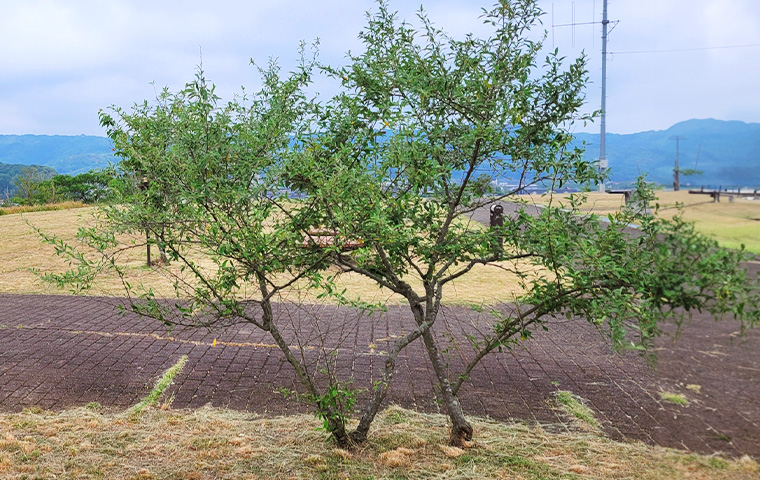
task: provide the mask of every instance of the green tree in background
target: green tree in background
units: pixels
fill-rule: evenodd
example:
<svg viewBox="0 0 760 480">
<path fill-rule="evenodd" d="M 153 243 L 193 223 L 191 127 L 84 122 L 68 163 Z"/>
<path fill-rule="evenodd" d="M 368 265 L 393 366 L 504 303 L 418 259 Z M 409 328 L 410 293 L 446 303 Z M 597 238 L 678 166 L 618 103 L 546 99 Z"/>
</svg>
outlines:
<svg viewBox="0 0 760 480">
<path fill-rule="evenodd" d="M 36 204 L 55 203 L 66 200 L 79 201 L 83 203 L 97 203 L 108 199 L 112 193 L 109 184 L 115 174 L 109 171 L 89 171 L 75 176 L 65 175 L 56 175 L 54 170 L 46 167 L 30 166 L 21 168 L 19 174 L 15 176 L 13 193 L 8 189 L 4 193 L 10 200 L 29 205 Z"/>
<path fill-rule="evenodd" d="M 22 204 L 30 205 L 39 202 L 44 192 L 42 183 L 49 178 L 42 170 L 36 166 L 29 166 L 22 169 L 15 181 L 16 191 L 16 195 Z"/>
<path fill-rule="evenodd" d="M 107 171 L 90 171 L 73 176 L 69 175 L 57 175 L 51 178 L 46 184 L 54 188 L 59 196 L 69 200 L 80 201 L 84 203 L 97 203 L 108 198 L 111 192 L 109 186 L 114 174 Z"/>
</svg>

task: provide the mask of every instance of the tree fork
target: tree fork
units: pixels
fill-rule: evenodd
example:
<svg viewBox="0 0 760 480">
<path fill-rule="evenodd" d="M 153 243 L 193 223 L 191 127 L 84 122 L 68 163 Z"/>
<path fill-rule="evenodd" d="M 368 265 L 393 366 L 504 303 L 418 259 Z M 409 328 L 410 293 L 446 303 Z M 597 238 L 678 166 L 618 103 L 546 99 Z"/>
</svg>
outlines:
<svg viewBox="0 0 760 480">
<path fill-rule="evenodd" d="M 284 339 L 276 326 L 274 322 L 274 316 L 270 300 L 265 300 L 261 302 L 264 330 L 268 331 L 271 336 L 288 361 L 294 369 L 300 381 L 313 397 L 319 397 L 319 393 L 310 376 L 301 363 L 297 359 Z M 319 402 L 313 402 L 321 415 L 327 419 L 330 433 L 336 441 L 342 447 L 347 447 L 352 445 L 353 441 L 346 431 L 345 423 L 340 420 L 341 417 L 334 407 L 326 408 Z M 257 273 L 260 290 L 265 299 L 267 297 L 268 291 L 265 278 L 259 273 Z"/>
<path fill-rule="evenodd" d="M 359 424 L 355 430 L 351 435 L 352 440 L 357 443 L 363 443 L 366 439 L 370 426 L 379 410 L 381 404 L 385 397 L 392 382 L 394 368 L 396 364 L 396 360 L 400 352 L 430 328 L 430 324 L 426 323 L 422 323 L 418 328 L 397 340 L 394 344 L 393 348 L 386 358 L 383 380 L 377 385 L 373 394 L 372 399 L 365 409 Z"/>
</svg>

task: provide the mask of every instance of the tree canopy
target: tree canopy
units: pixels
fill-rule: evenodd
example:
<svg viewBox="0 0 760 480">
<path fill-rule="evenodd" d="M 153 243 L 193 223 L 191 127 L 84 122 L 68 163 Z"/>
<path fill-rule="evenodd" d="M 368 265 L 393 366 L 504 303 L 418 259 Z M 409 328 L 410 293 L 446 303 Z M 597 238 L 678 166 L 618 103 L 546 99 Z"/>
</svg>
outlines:
<svg viewBox="0 0 760 480">
<path fill-rule="evenodd" d="M 115 252 L 144 245 L 133 241 L 126 248 L 120 235 L 149 232 L 147 243 L 157 244 L 180 269 L 172 271 L 177 301 L 169 301 L 125 282 L 133 311 L 171 324 L 213 326 L 245 321 L 270 333 L 304 387 L 300 395 L 312 402 L 334 439 L 344 445 L 363 442 L 392 382 L 396 359 L 406 346 L 422 337 L 452 426 L 451 443 L 459 446 L 474 434 L 456 397 L 477 364 L 489 352 L 511 347 L 562 317 L 591 322 L 618 348 L 647 349 L 666 321 L 681 322 L 693 309 L 732 314 L 746 325 L 757 321 L 758 289 L 738 267 L 744 252 L 723 250 L 678 218 L 669 221 L 647 214 L 655 199 L 643 180 L 638 184 L 636 205 L 604 218 L 579 213 L 580 193 L 564 205 L 552 204 L 536 213 L 524 207 L 491 229 L 470 219 L 473 212 L 501 201 L 522 202 L 516 195 L 536 184 L 552 190 L 569 185 L 594 185 L 602 174 L 570 144 L 572 124 L 593 118 L 582 112 L 587 79 L 584 57 L 569 62 L 555 51 L 540 59 L 542 43 L 528 34 L 538 26 L 541 13 L 533 0 L 504 0 L 482 13 L 489 35 L 454 39 L 436 28 L 421 10 L 417 27 L 401 22 L 382 0 L 359 36 L 365 46 L 342 67 L 322 66 L 303 52 L 300 67 L 283 76 L 275 63 L 261 69 L 263 86 L 258 93 L 222 103 L 201 73 L 178 94 L 164 90 L 155 101 L 100 115 L 121 160 L 117 205 L 104 208 L 100 224 L 79 234 L 104 255 L 94 261 L 61 242 L 58 251 L 76 260 L 77 270 L 47 278 L 60 283 L 88 287 L 105 265 L 124 275 Z M 293 320 L 279 306 L 289 289 L 304 288 L 357 309 L 357 322 L 378 307 L 336 287 L 335 278 L 346 272 L 360 275 L 403 298 L 416 327 L 390 342 L 379 381 L 369 387 L 356 430 L 348 433 L 346 421 L 357 398 L 357 390 L 333 368 L 337 349 L 320 330 L 317 314 L 309 330 L 319 348 L 286 337 L 282 326 Z M 453 371 L 438 320 L 447 284 L 463 279 L 481 264 L 514 274 L 523 290 L 513 303 L 489 311 L 479 335 L 470 336 L 463 370 Z M 340 85 L 340 93 L 325 102 L 304 94 L 316 74 L 323 74 Z M 511 191 L 494 193 L 491 178 L 510 179 Z"/>
</svg>

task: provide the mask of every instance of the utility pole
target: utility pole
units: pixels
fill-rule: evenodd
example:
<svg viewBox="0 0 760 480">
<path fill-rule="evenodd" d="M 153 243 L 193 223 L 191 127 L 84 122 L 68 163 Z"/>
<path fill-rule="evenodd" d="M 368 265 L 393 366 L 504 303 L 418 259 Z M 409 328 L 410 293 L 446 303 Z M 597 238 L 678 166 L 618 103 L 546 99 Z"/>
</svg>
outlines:
<svg viewBox="0 0 760 480">
<path fill-rule="evenodd" d="M 603 28 L 602 41 L 602 82 L 601 105 L 600 140 L 600 147 L 599 168 L 601 172 L 607 169 L 608 165 L 608 161 L 606 155 L 606 84 L 607 76 L 606 72 L 607 52 L 607 47 L 608 25 L 609 24 L 608 15 L 607 0 L 603 1 L 603 17 L 602 24 Z M 599 190 L 601 192 L 605 192 L 605 185 L 604 180 L 601 180 Z"/>
<path fill-rule="evenodd" d="M 680 191 L 680 177 L 679 172 L 680 174 L 679 163 L 679 139 L 685 139 L 686 137 L 678 135 L 670 138 L 676 140 L 676 152 L 674 172 L 674 180 L 673 185 L 674 191 Z"/>
<path fill-rule="evenodd" d="M 607 43 L 608 35 L 615 27 L 620 22 L 616 20 L 611 22 L 608 18 L 608 0 L 603 0 L 603 19 L 601 23 L 603 27 L 602 42 L 602 79 L 600 137 L 600 155 L 598 159 L 598 168 L 600 173 L 605 171 L 608 167 L 608 160 L 606 154 L 606 93 L 607 71 Z M 553 3 L 552 6 L 552 39 L 554 39 L 554 27 L 574 27 L 577 25 L 587 25 L 599 23 L 594 21 L 590 22 L 579 23 L 575 23 L 574 2 L 573 3 L 573 14 L 572 23 L 568 24 L 554 24 L 554 20 Z M 605 192 L 605 182 L 602 180 L 599 187 L 599 192 Z M 612 22 L 612 29 L 608 28 Z"/>
</svg>

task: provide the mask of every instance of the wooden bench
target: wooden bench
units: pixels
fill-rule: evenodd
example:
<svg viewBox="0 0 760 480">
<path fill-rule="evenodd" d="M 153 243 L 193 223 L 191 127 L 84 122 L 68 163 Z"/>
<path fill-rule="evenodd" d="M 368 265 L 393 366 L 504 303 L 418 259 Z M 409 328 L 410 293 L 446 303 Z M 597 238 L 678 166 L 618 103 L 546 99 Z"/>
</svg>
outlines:
<svg viewBox="0 0 760 480">
<path fill-rule="evenodd" d="M 338 244 L 343 251 L 348 251 L 357 249 L 363 247 L 364 243 L 362 239 L 347 238 L 343 237 L 340 233 L 335 230 L 327 228 L 311 228 L 304 237 L 303 246 L 306 248 L 324 248 L 333 246 Z"/>
<path fill-rule="evenodd" d="M 631 202 L 632 196 L 634 190 L 630 189 L 619 189 L 615 190 L 607 190 L 607 193 L 612 194 L 621 194 L 624 196 L 625 204 L 627 205 Z"/>
</svg>

